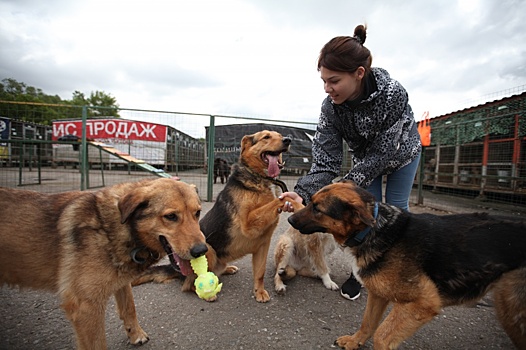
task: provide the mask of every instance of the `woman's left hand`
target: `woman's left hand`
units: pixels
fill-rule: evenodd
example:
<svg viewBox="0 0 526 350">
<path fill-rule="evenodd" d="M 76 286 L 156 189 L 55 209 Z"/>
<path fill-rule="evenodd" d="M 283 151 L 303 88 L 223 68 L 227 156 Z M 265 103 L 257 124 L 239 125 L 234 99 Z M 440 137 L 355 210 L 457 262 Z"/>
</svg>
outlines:
<svg viewBox="0 0 526 350">
<path fill-rule="evenodd" d="M 288 200 L 290 199 L 300 204 L 304 201 L 303 200 L 297 193 L 293 192 L 285 192 L 277 198 L 282 199 L 287 198 L 281 210 L 285 212 L 294 212 L 294 207 L 293 203 Z"/>
</svg>

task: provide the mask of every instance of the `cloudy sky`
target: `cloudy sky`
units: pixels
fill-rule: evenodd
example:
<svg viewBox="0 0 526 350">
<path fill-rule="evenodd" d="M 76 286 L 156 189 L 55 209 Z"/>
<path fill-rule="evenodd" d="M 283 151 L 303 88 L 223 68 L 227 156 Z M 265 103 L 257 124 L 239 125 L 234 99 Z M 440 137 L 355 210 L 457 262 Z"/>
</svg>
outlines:
<svg viewBox="0 0 526 350">
<path fill-rule="evenodd" d="M 316 69 L 316 60 L 322 46 L 335 35 L 352 35 L 356 24 L 367 23 L 368 36 L 365 44 L 373 53 L 373 66 L 383 67 L 406 87 L 417 120 L 428 109 L 432 117 L 505 96 L 504 90 L 520 92 L 526 89 L 526 0 L 361 0 L 93 0 L 0 0 L 0 79 L 11 78 L 68 100 L 76 89 L 88 95 L 93 91 L 103 91 L 114 96 L 121 107 L 316 122 L 324 95 L 322 82 Z"/>
</svg>

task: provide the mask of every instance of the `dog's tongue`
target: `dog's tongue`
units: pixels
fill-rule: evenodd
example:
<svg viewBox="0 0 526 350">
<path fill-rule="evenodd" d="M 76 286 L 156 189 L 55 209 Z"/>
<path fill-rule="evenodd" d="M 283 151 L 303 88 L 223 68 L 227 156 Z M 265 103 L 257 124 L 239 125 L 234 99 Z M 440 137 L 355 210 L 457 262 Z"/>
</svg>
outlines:
<svg viewBox="0 0 526 350">
<path fill-rule="evenodd" d="M 174 253 L 173 255 L 181 272 L 184 276 L 187 276 L 191 274 L 193 270 L 189 261 L 181 258 L 176 254 Z"/>
<path fill-rule="evenodd" d="M 278 177 L 280 173 L 280 169 L 278 164 L 279 156 L 277 156 L 267 155 L 266 158 L 268 162 L 268 176 L 272 178 Z"/>
</svg>

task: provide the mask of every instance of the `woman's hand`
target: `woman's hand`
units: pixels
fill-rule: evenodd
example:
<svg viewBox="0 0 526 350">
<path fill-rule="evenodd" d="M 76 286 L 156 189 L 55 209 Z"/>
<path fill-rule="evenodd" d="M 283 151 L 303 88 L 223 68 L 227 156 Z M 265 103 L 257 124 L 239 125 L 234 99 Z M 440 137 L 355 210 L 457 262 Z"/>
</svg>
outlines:
<svg viewBox="0 0 526 350">
<path fill-rule="evenodd" d="M 294 212 L 294 208 L 293 204 L 288 200 L 292 200 L 300 204 L 304 203 L 303 202 L 303 199 L 297 193 L 293 192 L 284 192 L 277 198 L 281 199 L 285 199 L 286 197 L 286 200 L 283 206 L 282 211 L 287 212 Z"/>
</svg>

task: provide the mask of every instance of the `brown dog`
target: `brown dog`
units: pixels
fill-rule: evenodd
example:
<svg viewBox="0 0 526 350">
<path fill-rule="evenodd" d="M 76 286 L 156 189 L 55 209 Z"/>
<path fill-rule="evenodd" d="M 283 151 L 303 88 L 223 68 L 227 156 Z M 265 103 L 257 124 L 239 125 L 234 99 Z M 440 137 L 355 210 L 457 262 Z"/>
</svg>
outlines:
<svg viewBox="0 0 526 350">
<path fill-rule="evenodd" d="M 370 193 L 350 182 L 327 185 L 315 194 L 308 206 L 289 217 L 289 223 L 302 233 L 326 232 L 333 235 L 337 243 L 347 246 L 354 267 L 353 271 L 368 291 L 368 300 L 361 327 L 354 335 L 338 337 L 337 345 L 348 350 L 358 348 L 374 335 L 374 349 L 395 349 L 418 329 L 438 315 L 443 307 L 477 301 L 492 289 L 494 293 L 496 313 L 505 331 L 518 349 L 526 349 L 526 225 L 522 222 L 515 222 L 483 214 L 464 214 L 439 216 L 428 214 L 412 214 L 392 206 L 376 202 Z M 382 323 L 382 317 L 389 303 L 393 303 L 392 310 Z"/>
<path fill-rule="evenodd" d="M 169 179 L 157 179 L 116 185 L 96 192 L 66 192 L 58 194 L 43 194 L 38 192 L 0 188 L 0 207 L 2 211 L 2 223 L 0 227 L 0 284 L 47 290 L 58 294 L 62 302 L 61 306 L 75 328 L 78 349 L 106 349 L 104 322 L 106 305 L 111 295 L 115 296 L 119 314 L 131 344 L 141 344 L 148 341 L 148 336 L 138 324 L 130 282 L 151 265 L 167 254 L 180 261 L 181 265 L 189 267 L 188 260 L 205 254 L 207 247 L 198 223 L 201 208 L 201 204 L 195 188 L 187 184 Z"/>
<path fill-rule="evenodd" d="M 217 275 L 237 273 L 238 267 L 227 264 L 252 253 L 254 285 L 253 293 L 257 302 L 266 302 L 271 299 L 264 287 L 264 275 L 272 235 L 278 223 L 279 215 L 285 201 L 291 199 L 286 197 L 281 200 L 276 197 L 276 185 L 282 187 L 282 191 L 286 191 L 286 186 L 280 181 L 275 179 L 283 166 L 282 153 L 288 151 L 291 140 L 274 131 L 264 130 L 242 138 L 239 162 L 233 165 L 232 172 L 224 188 L 219 194 L 215 204 L 199 223 L 210 248 L 207 255 L 209 269 Z M 181 275 L 168 265 L 153 267 L 133 283 L 135 285 L 151 281 L 165 282 Z M 186 278 L 182 288 L 185 292 L 194 290 L 195 275 L 190 273 Z M 208 301 L 216 300 L 214 297 Z"/>
<path fill-rule="evenodd" d="M 274 260 L 276 268 L 276 272 L 274 278 L 275 289 L 278 294 L 283 294 L 287 291 L 284 281 L 292 279 L 297 275 L 314 278 L 320 278 L 325 287 L 330 290 L 339 290 L 338 286 L 331 278 L 329 273 L 330 271 L 325 257 L 332 253 L 337 246 L 332 236 L 320 232 L 309 235 L 303 235 L 297 230 L 291 227 L 278 238 L 274 252 Z"/>
</svg>

